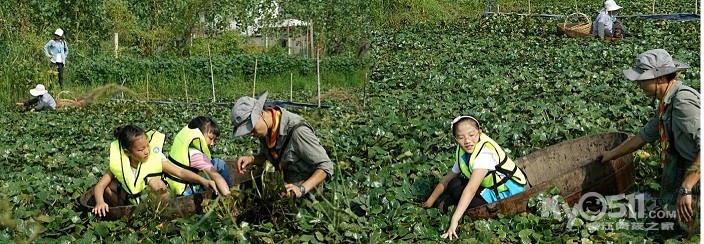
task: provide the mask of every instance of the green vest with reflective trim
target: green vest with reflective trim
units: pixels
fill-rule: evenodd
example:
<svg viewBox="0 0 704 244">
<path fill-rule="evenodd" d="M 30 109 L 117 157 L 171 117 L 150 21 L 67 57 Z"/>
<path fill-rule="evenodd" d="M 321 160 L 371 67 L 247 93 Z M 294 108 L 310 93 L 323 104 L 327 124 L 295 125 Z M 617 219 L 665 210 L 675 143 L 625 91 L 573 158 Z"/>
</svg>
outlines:
<svg viewBox="0 0 704 244">
<path fill-rule="evenodd" d="M 187 169 L 197 174 L 200 171 L 190 166 L 190 159 L 189 148 L 194 148 L 205 154 L 208 159 L 211 159 L 211 154 L 204 136 L 198 128 L 191 129 L 186 126 L 177 133 L 173 143 L 168 157 L 170 162 L 179 167 Z M 172 193 L 182 196 L 186 188 L 189 183 L 175 176 L 166 174 L 166 180 Z"/>
<path fill-rule="evenodd" d="M 140 162 L 137 169 L 137 176 L 134 175 L 130 164 L 130 160 L 117 140 L 113 141 L 110 146 L 110 158 L 109 169 L 124 190 L 127 191 L 130 203 L 135 204 L 139 204 L 139 194 L 147 187 L 147 178 L 155 176 L 160 176 L 162 173 L 162 167 L 160 154 L 164 143 L 165 135 L 156 131 L 152 130 L 145 133 L 149 142 L 150 154 L 146 162 Z"/>
<path fill-rule="evenodd" d="M 479 142 L 475 145 L 468 163 L 464 159 L 465 152 L 458 144 L 456 151 L 457 161 L 463 174 L 470 179 L 473 168 L 474 161 L 482 150 L 491 150 L 496 151 L 495 158 L 499 163 L 495 168 L 496 170 L 491 172 L 482 180 L 481 185 L 482 187 L 494 190 L 498 198 L 498 193 L 505 191 L 508 189 L 505 184 L 509 179 L 513 179 L 517 184 L 524 185 L 528 182 L 524 172 L 508 157 L 504 151 L 494 140 L 482 133 Z M 496 172 L 500 172 L 506 176 L 502 179 L 500 179 Z"/>
</svg>

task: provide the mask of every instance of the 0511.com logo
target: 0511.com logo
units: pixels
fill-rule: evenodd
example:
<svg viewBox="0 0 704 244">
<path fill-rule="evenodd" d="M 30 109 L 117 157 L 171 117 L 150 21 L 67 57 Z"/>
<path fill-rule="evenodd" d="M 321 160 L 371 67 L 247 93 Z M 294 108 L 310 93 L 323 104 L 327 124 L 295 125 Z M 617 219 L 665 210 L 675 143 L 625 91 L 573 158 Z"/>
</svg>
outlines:
<svg viewBox="0 0 704 244">
<path fill-rule="evenodd" d="M 592 222 L 587 225 L 592 228 L 607 230 L 644 230 L 648 231 L 657 230 L 673 230 L 675 223 L 673 222 L 676 217 L 676 211 L 670 211 L 657 207 L 652 197 L 644 193 L 634 193 L 626 195 L 624 194 L 605 196 L 595 192 L 590 192 L 583 195 L 575 205 L 571 207 L 566 203 L 558 201 L 555 197 L 542 198 L 539 206 L 541 218 L 554 218 L 560 220 L 567 218 L 568 228 L 582 225 L 584 220 Z M 643 219 L 650 220 L 650 222 L 626 222 L 625 219 L 641 220 Z M 651 221 L 657 219 L 669 221 Z"/>
</svg>

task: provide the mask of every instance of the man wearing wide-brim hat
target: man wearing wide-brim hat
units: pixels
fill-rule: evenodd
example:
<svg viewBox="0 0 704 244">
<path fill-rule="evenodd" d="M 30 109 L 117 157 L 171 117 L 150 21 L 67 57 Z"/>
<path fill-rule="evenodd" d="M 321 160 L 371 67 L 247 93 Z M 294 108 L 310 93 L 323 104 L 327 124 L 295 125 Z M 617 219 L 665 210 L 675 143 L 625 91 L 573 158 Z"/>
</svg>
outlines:
<svg viewBox="0 0 704 244">
<path fill-rule="evenodd" d="M 16 103 L 17 106 L 23 106 L 27 108 L 31 107 L 30 112 L 38 112 L 44 110 L 52 110 L 56 108 L 56 103 L 54 99 L 48 92 L 43 84 L 38 84 L 34 89 L 30 89 L 29 93 L 34 97 L 22 103 Z"/>
<path fill-rule="evenodd" d="M 660 162 L 663 169 L 662 174 L 660 199 L 666 208 L 670 210 L 676 210 L 679 222 L 684 222 L 688 225 L 695 224 L 698 232 L 700 222 L 691 220 L 700 214 L 696 203 L 700 192 L 699 173 L 700 161 L 700 92 L 676 80 L 677 72 L 686 70 L 689 65 L 673 59 L 667 51 L 662 49 L 653 49 L 636 56 L 635 67 L 623 71 L 626 78 L 636 82 L 645 95 L 655 97 L 659 102 L 658 110 L 655 117 L 642 127 L 637 135 L 613 150 L 602 153 L 604 162 L 632 152 L 642 147 L 648 142 L 659 142 L 661 150 Z"/>
<path fill-rule="evenodd" d="M 237 100 L 232 110 L 231 119 L 234 126 L 234 137 L 248 135 L 258 138 L 260 143 L 260 150 L 258 154 L 239 157 L 237 161 L 238 170 L 243 173 L 249 164 L 262 165 L 268 160 L 279 170 L 283 173 L 287 195 L 301 197 L 319 185 L 333 174 L 333 164 L 308 123 L 304 122 L 302 117 L 279 107 L 264 107 L 268 93 L 264 93 L 256 99 L 246 96 Z"/>
</svg>

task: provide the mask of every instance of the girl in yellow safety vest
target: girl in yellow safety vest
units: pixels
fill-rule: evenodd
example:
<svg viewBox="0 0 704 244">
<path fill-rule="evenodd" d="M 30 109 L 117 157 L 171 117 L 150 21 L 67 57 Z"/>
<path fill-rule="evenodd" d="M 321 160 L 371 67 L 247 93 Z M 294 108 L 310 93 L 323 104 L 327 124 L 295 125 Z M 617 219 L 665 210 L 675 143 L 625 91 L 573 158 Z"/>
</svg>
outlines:
<svg viewBox="0 0 704 244">
<path fill-rule="evenodd" d="M 423 207 L 430 208 L 441 194 L 448 188 L 449 196 L 447 200 L 449 204 L 458 204 L 450 221 L 450 225 L 446 233 L 442 235 L 443 239 L 457 237 L 456 230 L 459 221 L 467 209 L 491 203 L 523 191 L 527 180 L 523 171 L 519 168 L 514 163 L 497 143 L 483 133 L 477 120 L 470 116 L 461 116 L 454 119 L 451 124 L 451 128 L 457 147 L 454 153 L 455 163 L 451 171 L 442 178 L 428 199 L 423 203 Z"/>
<path fill-rule="evenodd" d="M 111 142 L 109 168 L 96 185 L 95 190 L 96 205 L 91 212 L 103 217 L 109 210 L 109 205 L 113 206 L 130 205 L 139 203 L 139 194 L 148 187 L 152 191 L 166 199 L 169 195 L 165 184 L 161 179 L 162 171 L 175 175 L 188 181 L 215 188 L 215 182 L 205 179 L 190 171 L 176 167 L 170 164 L 161 152 L 164 140 L 164 134 L 154 131 L 146 132 L 133 124 L 114 129 L 114 135 L 117 140 Z"/>
<path fill-rule="evenodd" d="M 226 162 L 219 158 L 213 158 L 211 154 L 216 140 L 220 134 L 219 126 L 211 117 L 205 116 L 198 116 L 190 121 L 188 125 L 181 129 L 177 134 L 175 138 L 169 154 L 169 160 L 176 166 L 188 169 L 196 173 L 203 172 L 216 183 L 218 192 L 222 195 L 227 196 L 231 194 L 230 189 L 233 185 Z M 183 182 L 178 178 L 166 173 L 166 179 L 173 194 L 188 196 L 205 190 L 198 186 Z"/>
</svg>

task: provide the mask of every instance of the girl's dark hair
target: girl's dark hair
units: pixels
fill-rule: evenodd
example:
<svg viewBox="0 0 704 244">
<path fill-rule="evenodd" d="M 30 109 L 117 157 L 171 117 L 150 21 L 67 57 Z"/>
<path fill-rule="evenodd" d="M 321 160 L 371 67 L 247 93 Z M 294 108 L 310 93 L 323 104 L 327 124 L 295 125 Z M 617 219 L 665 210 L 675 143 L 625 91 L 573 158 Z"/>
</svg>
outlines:
<svg viewBox="0 0 704 244">
<path fill-rule="evenodd" d="M 455 123 L 454 123 L 452 127 L 453 131 L 453 136 L 456 136 L 457 134 L 457 127 L 459 126 L 455 126 L 461 123 L 466 122 L 470 123 L 474 128 L 479 129 L 480 129 L 479 125 L 477 121 L 469 117 L 464 117 L 460 119 Z"/>
<path fill-rule="evenodd" d="M 113 134 L 120 144 L 123 149 L 129 149 L 137 138 L 145 134 L 145 131 L 139 127 L 134 125 L 128 125 L 124 126 L 118 127 L 114 130 Z"/>
<path fill-rule="evenodd" d="M 207 116 L 198 116 L 190 121 L 188 125 L 188 128 L 193 129 L 198 128 L 204 135 L 208 133 L 213 133 L 216 137 L 220 137 L 220 133 L 219 128 L 217 124 L 211 117 Z"/>
</svg>

